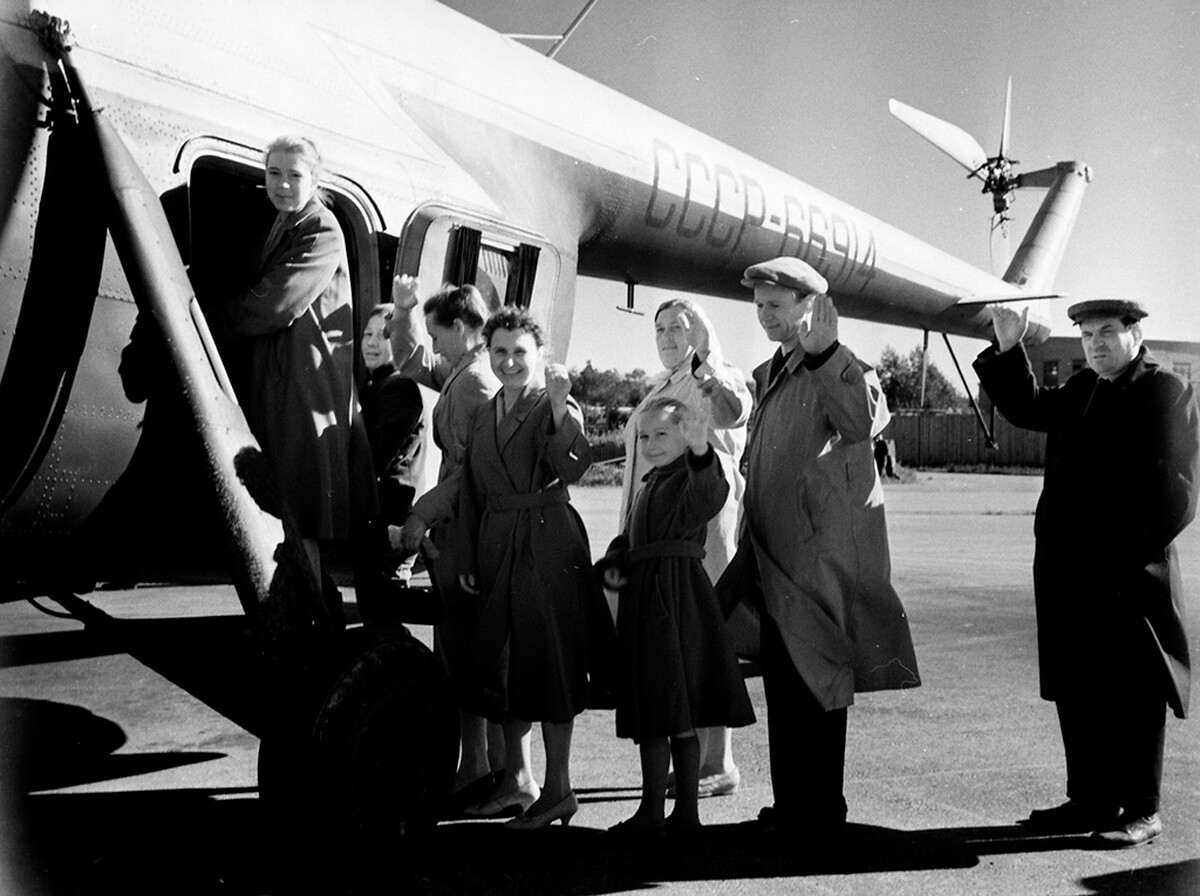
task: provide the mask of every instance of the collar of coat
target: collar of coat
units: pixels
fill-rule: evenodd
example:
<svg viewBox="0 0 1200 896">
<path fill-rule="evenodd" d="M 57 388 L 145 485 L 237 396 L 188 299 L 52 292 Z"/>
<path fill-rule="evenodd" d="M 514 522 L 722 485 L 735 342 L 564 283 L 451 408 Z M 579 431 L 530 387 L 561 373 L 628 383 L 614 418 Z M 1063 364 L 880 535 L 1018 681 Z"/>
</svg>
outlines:
<svg viewBox="0 0 1200 896">
<path fill-rule="evenodd" d="M 453 367 L 442 386 L 440 391 L 445 392 L 450 383 L 460 374 L 482 358 L 486 361 L 487 347 L 485 343 L 481 343 L 466 351 Z"/>
<path fill-rule="evenodd" d="M 1144 343 L 1139 349 L 1138 353 L 1121 374 L 1114 379 L 1107 381 L 1110 388 L 1125 389 L 1144 377 L 1155 373 L 1161 365 L 1149 352 Z M 1101 378 L 1088 368 L 1088 372 L 1092 374 L 1096 382 L 1100 382 Z"/>
<path fill-rule="evenodd" d="M 546 394 L 544 388 L 527 388 L 522 395 L 497 425 L 497 437 L 500 445 L 506 444 L 521 427 L 527 418 L 540 401 Z M 500 389 L 492 399 L 493 405 L 497 407 L 504 390 Z"/>
<path fill-rule="evenodd" d="M 372 371 L 368 371 L 368 384 L 373 385 L 378 382 L 382 382 L 392 375 L 395 371 L 394 365 L 390 362 L 386 362 L 377 367 Z"/>
<path fill-rule="evenodd" d="M 672 474 L 683 468 L 687 461 L 687 451 L 669 463 L 660 467 L 652 466 L 650 470 L 642 476 L 642 482 L 648 482 L 653 478 L 661 478 Z"/>
</svg>

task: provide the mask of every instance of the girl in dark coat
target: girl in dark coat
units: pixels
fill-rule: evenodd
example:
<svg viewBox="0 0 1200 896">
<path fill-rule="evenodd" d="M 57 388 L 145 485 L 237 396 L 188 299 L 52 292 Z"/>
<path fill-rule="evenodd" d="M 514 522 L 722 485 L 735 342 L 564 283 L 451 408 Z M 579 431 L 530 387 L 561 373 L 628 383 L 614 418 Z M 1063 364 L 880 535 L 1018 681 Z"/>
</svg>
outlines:
<svg viewBox="0 0 1200 896">
<path fill-rule="evenodd" d="M 703 565 L 706 525 L 722 509 L 729 487 L 706 438 L 706 426 L 694 411 L 675 398 L 652 399 L 638 417 L 638 451 L 651 469 L 633 507 L 626 531 L 614 541 L 601 565 L 607 587 L 621 590 L 618 617 L 619 668 L 616 719 L 618 736 L 631 738 L 639 744 L 643 781 L 641 805 L 632 817 L 611 829 L 614 834 L 635 839 L 656 839 L 667 830 L 698 827 L 699 751 L 696 728 L 718 726 L 737 727 L 753 723 L 754 716 L 736 658 L 724 637 L 724 617 Z M 667 775 L 673 759 L 677 800 L 670 820 L 664 820 Z"/>
</svg>

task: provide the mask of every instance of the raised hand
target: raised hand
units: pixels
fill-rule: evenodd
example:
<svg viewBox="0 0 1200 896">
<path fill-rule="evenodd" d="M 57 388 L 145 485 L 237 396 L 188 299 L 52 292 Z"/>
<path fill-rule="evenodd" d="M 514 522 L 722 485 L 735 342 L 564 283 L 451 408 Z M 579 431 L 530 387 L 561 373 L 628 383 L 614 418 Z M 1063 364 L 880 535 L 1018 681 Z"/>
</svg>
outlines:
<svg viewBox="0 0 1200 896">
<path fill-rule="evenodd" d="M 711 323 L 703 313 L 693 313 L 689 312 L 686 316 L 688 321 L 687 340 L 701 361 L 706 361 L 710 352 L 714 337 Z"/>
<path fill-rule="evenodd" d="M 397 309 L 410 311 L 416 308 L 419 302 L 418 293 L 418 282 L 416 277 L 406 274 L 395 276 L 393 280 L 391 300 Z"/>
<path fill-rule="evenodd" d="M 571 387 L 571 381 L 565 365 L 557 363 L 548 363 L 545 368 L 545 382 L 547 395 L 553 407 L 558 408 L 566 406 Z"/>
<path fill-rule="evenodd" d="M 830 347 L 838 338 L 838 315 L 831 298 L 826 293 L 813 296 L 811 313 L 799 324 L 799 344 L 806 354 L 819 355 Z"/>
<path fill-rule="evenodd" d="M 998 344 L 999 352 L 1005 352 L 1012 348 L 1022 340 L 1027 332 L 1029 308 L 1025 306 L 1019 314 L 1010 306 L 1003 304 L 995 304 L 990 307 L 994 331 Z"/>
<path fill-rule="evenodd" d="M 699 413 L 694 409 L 689 409 L 679 424 L 681 432 L 693 453 L 697 455 L 704 455 L 709 449 L 707 434 L 707 426 Z"/>
</svg>

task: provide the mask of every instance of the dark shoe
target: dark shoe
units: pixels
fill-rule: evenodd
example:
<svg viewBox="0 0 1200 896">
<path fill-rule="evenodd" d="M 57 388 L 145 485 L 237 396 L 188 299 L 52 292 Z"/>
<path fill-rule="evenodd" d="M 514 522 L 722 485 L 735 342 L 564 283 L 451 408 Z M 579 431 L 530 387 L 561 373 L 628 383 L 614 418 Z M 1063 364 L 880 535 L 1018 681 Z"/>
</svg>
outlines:
<svg viewBox="0 0 1200 896">
<path fill-rule="evenodd" d="M 755 824 L 764 832 L 772 834 L 779 833 L 796 834 L 813 841 L 822 841 L 838 836 L 845 828 L 845 811 L 833 811 L 824 814 L 781 811 L 776 807 L 772 806 L 761 809 Z"/>
<path fill-rule="evenodd" d="M 1148 843 L 1160 835 L 1163 830 L 1163 824 L 1157 812 L 1150 815 L 1133 818 L 1124 815 L 1121 820 L 1126 823 L 1112 829 L 1099 831 L 1094 835 L 1101 845 L 1108 848 L 1127 848 L 1139 846 Z"/>
<path fill-rule="evenodd" d="M 1089 833 L 1110 829 L 1121 816 L 1120 807 L 1098 805 L 1069 800 L 1061 805 L 1045 809 L 1036 809 L 1031 812 L 1028 818 L 1019 823 L 1059 833 Z"/>
<path fill-rule="evenodd" d="M 667 835 L 667 825 L 648 826 L 632 817 L 614 825 L 607 829 L 607 834 L 616 841 L 630 845 L 650 844 L 660 841 Z"/>
<path fill-rule="evenodd" d="M 674 815 L 666 817 L 665 829 L 667 840 L 674 845 L 689 846 L 694 844 L 701 839 L 703 828 L 700 822 L 684 822 L 677 820 Z"/>
</svg>

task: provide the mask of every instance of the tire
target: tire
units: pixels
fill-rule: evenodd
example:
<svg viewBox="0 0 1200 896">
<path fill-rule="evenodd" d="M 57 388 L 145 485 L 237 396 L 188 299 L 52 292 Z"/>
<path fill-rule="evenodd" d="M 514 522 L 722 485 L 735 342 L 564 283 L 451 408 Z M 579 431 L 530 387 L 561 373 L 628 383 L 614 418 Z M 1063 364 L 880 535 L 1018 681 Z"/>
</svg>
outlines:
<svg viewBox="0 0 1200 896">
<path fill-rule="evenodd" d="M 457 706 L 450 683 L 439 661 L 401 625 L 381 623 L 346 630 L 337 660 L 313 688 L 313 698 L 261 742 L 259 757 L 259 793 L 286 826 L 298 825 L 323 842 L 341 839 L 387 842 L 432 828 L 452 785 L 457 761 L 459 735 Z"/>
</svg>

